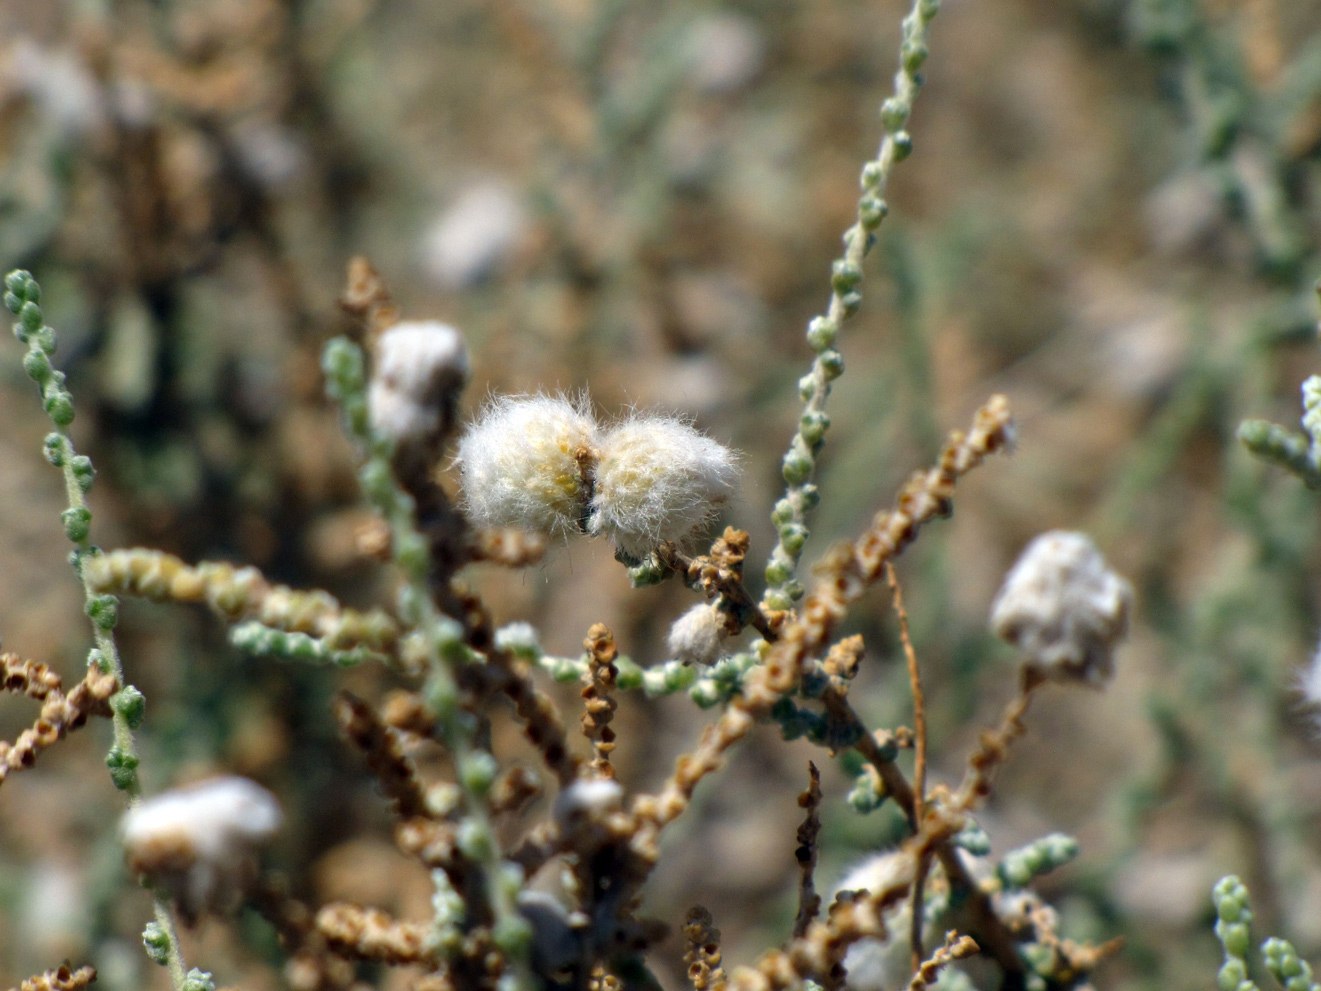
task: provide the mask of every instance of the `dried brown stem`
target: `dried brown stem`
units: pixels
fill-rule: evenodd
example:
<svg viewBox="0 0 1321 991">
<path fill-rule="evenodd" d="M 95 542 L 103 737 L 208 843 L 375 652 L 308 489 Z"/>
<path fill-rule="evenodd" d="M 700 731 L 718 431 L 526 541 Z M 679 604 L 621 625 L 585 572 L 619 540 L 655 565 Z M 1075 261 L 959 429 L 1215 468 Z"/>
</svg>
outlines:
<svg viewBox="0 0 1321 991">
<path fill-rule="evenodd" d="M 386 798 L 392 802 L 396 814 L 402 819 L 428 816 L 423 786 L 418 779 L 412 763 L 403 752 L 398 731 L 384 725 L 369 705 L 347 692 L 339 692 L 333 704 L 333 711 L 341 730 L 363 753 Z"/>
<path fill-rule="evenodd" d="M 349 263 L 347 273 L 347 284 L 339 300 L 340 308 L 362 322 L 372 335 L 378 335 L 399 321 L 399 312 L 383 279 L 364 256 L 354 256 Z"/>
<path fill-rule="evenodd" d="M 799 904 L 792 932 L 793 938 L 798 939 L 804 936 L 810 923 L 815 919 L 820 907 L 821 899 L 815 890 L 814 875 L 817 859 L 817 842 L 821 828 L 820 807 L 822 797 L 819 772 L 815 764 L 809 761 L 809 785 L 807 790 L 800 794 L 797 804 L 807 812 L 804 820 L 797 830 L 795 856 L 800 871 Z"/>
<path fill-rule="evenodd" d="M 394 964 L 435 963 L 427 947 L 428 924 L 397 921 L 385 912 L 348 903 L 330 903 L 317 912 L 315 927 L 335 952 L 350 959 L 366 960 Z"/>
<path fill-rule="evenodd" d="M 766 952 L 752 968 L 738 968 L 733 975 L 731 984 L 740 991 L 778 991 L 811 979 L 828 989 L 840 988 L 843 977 L 842 962 L 850 946 L 864 938 L 885 938 L 889 935 L 883 919 L 885 911 L 909 894 L 913 877 L 899 877 L 887 888 L 856 897 L 840 897 L 834 902 L 826 919 L 813 922 L 803 936 L 794 940 L 784 949 Z M 909 864 L 914 865 L 959 830 L 958 820 L 938 816 L 934 812 L 923 821 L 922 829 L 904 844 Z"/>
<path fill-rule="evenodd" d="M 96 981 L 97 973 L 93 967 L 85 965 L 73 971 L 67 964 L 55 969 L 24 979 L 17 989 L 11 989 L 11 991 L 80 991 Z"/>
<path fill-rule="evenodd" d="M 961 936 L 955 931 L 951 931 L 946 934 L 945 943 L 934 951 L 928 959 L 919 962 L 909 985 L 909 991 L 922 991 L 936 980 L 943 968 L 955 960 L 965 958 L 978 952 L 978 945 L 970 936 Z"/>
<path fill-rule="evenodd" d="M 307 634 L 321 640 L 330 648 L 342 650 L 364 647 L 398 659 L 399 623 L 379 609 L 364 613 L 344 607 L 332 596 L 322 591 L 303 592 L 270 582 L 253 567 L 237 568 L 225 562 L 204 562 L 192 567 L 173 555 L 142 548 L 107 551 L 88 560 L 83 568 L 92 592 L 144 597 L 155 602 L 204 603 L 229 622 L 251 618 L 277 630 Z"/>
<path fill-rule="evenodd" d="M 595 777 L 612 779 L 616 776 L 609 757 L 615 746 L 615 733 L 610 727 L 617 705 L 611 694 L 619 671 L 614 663 L 617 656 L 617 649 L 611 632 L 604 624 L 598 623 L 592 626 L 584 643 L 588 656 L 588 669 L 585 676 L 586 684 L 580 693 L 584 703 L 584 711 L 580 721 L 583 734 L 593 746 L 593 759 L 590 766 Z"/>
<path fill-rule="evenodd" d="M 688 976 L 694 991 L 721 991 L 727 982 L 721 963 L 720 931 L 716 929 L 710 912 L 702 906 L 695 906 L 687 913 L 683 930 L 686 948 L 684 960 L 688 967 Z"/>
<path fill-rule="evenodd" d="M 254 893 L 251 902 L 253 908 L 272 925 L 288 958 L 284 968 L 286 978 L 293 991 L 344 991 L 357 988 L 354 966 L 342 957 L 331 954 L 325 938 L 315 927 L 310 909 L 301 902 L 289 896 L 282 886 L 267 881 Z"/>
<path fill-rule="evenodd" d="M 955 799 L 956 808 L 969 809 L 978 801 L 989 795 L 994 772 L 1005 759 L 1012 744 L 1026 732 L 1024 720 L 1036 690 L 1045 682 L 1045 678 L 1031 666 L 1021 668 L 1020 692 L 1006 707 L 997 729 L 983 731 L 977 748 L 969 757 L 968 770 Z"/>
<path fill-rule="evenodd" d="M 835 625 L 866 589 L 877 581 L 886 565 L 913 541 L 924 524 L 949 513 L 955 482 L 993 453 L 1008 448 L 1012 439 L 1012 419 L 1005 396 L 995 394 L 977 413 L 970 433 L 952 432 L 935 467 L 915 473 L 902 488 L 893 507 L 879 513 L 866 533 L 851 545 L 840 545 L 829 551 L 817 569 L 822 577 L 806 600 L 797 619 L 787 625 L 769 653 L 766 666 L 770 687 L 782 694 L 795 687 L 805 663 L 828 645 Z"/>
<path fill-rule="evenodd" d="M 687 585 L 703 592 L 708 599 L 720 598 L 726 621 L 726 633 L 736 635 L 746 626 L 751 625 L 766 641 L 774 641 L 778 635 L 778 628 L 785 616 L 780 613 L 765 614 L 743 585 L 743 567 L 750 542 L 748 532 L 729 527 L 713 544 L 708 554 L 692 558 L 683 554 L 671 543 L 662 544 L 658 549 L 658 555 L 663 564 L 681 576 Z"/>
<path fill-rule="evenodd" d="M 10 773 L 31 767 L 40 753 L 83 725 L 93 716 L 109 718 L 112 714 L 108 699 L 120 688 L 113 673 L 103 672 L 94 665 L 89 667 L 83 679 L 66 694 L 63 690 L 61 679 L 46 667 L 7 653 L 0 655 L 0 672 L 5 690 L 23 693 L 42 702 L 38 718 L 11 743 L 0 741 L 0 784 Z"/>
<path fill-rule="evenodd" d="M 482 680 L 476 689 L 484 693 L 499 692 L 510 698 L 528 739 L 537 749 L 563 789 L 577 779 L 579 762 L 568 748 L 566 730 L 553 701 L 532 680 L 530 667 L 511 652 L 496 646 L 490 614 L 479 597 L 456 584 L 452 593 L 460 604 L 467 646 L 486 655 L 488 662 L 482 669 L 470 665 L 462 674 Z"/>
</svg>

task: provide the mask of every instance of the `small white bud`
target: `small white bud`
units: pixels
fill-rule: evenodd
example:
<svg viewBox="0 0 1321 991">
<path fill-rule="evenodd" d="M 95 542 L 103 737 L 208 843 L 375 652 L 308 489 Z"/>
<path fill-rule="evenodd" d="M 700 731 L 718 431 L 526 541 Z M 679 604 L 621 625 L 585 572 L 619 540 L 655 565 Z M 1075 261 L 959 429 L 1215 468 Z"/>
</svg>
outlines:
<svg viewBox="0 0 1321 991">
<path fill-rule="evenodd" d="M 462 289 L 475 284 L 495 272 L 514 251 L 527 228 L 527 219 L 523 205 L 503 183 L 486 181 L 469 187 L 460 193 L 425 236 L 422 248 L 422 266 L 439 287 L 449 290 Z"/>
<path fill-rule="evenodd" d="M 582 817 L 598 819 L 621 808 L 623 793 L 622 788 L 616 780 L 604 778 L 577 779 L 558 794 L 553 809 L 553 817 L 562 827 Z"/>
<path fill-rule="evenodd" d="M 662 541 L 682 543 L 693 535 L 731 494 L 738 470 L 734 453 L 679 419 L 661 416 L 637 416 L 616 426 L 603 439 L 596 474 L 590 526 L 591 533 L 608 537 L 627 554 L 641 558 Z"/>
<path fill-rule="evenodd" d="M 449 427 L 459 392 L 466 381 L 469 369 L 466 348 L 461 334 L 454 327 L 435 321 L 410 321 L 393 325 L 378 338 L 375 345 L 373 373 L 368 392 L 368 404 L 372 428 L 377 434 L 395 442 L 418 441 L 444 433 Z"/>
<path fill-rule="evenodd" d="M 574 402 L 562 397 L 536 396 L 502 397 L 493 401 L 470 427 L 458 445 L 456 461 L 463 475 L 464 502 L 471 522 L 481 527 L 513 527 L 545 533 L 569 533 L 586 518 L 590 468 L 599 444 L 597 428 L 584 398 Z"/>
<path fill-rule="evenodd" d="M 123 817 L 121 832 L 130 868 L 173 896 L 187 920 L 205 911 L 232 912 L 256 877 L 256 853 L 275 836 L 284 818 L 274 795 L 249 779 L 231 776 L 212 779 L 162 793 L 139 803 Z"/>
<path fill-rule="evenodd" d="M 722 612 L 712 603 L 701 603 L 688 610 L 672 625 L 667 640 L 670 655 L 689 664 L 710 665 L 720 656 L 722 646 L 727 637 Z"/>
<path fill-rule="evenodd" d="M 1104 558 L 1085 534 L 1054 530 L 1033 539 L 1008 574 L 991 608 L 991 627 L 997 635 L 1018 647 L 1042 674 L 1056 680 L 1082 680 L 1100 684 L 1113 673 L 1113 649 L 1126 632 L 1132 593 L 1129 583 L 1108 569 Z"/>
</svg>

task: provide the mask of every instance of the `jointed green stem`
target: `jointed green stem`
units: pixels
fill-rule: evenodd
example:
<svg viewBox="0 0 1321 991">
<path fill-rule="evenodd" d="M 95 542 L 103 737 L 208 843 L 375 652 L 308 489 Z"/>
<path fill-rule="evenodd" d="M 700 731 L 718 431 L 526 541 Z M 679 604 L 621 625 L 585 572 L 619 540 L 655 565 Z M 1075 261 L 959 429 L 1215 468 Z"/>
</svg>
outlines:
<svg viewBox="0 0 1321 991">
<path fill-rule="evenodd" d="M 56 346 L 55 331 L 44 323 L 40 287 L 28 272 L 17 269 L 5 278 L 5 305 L 19 317 L 13 328 L 16 338 L 28 347 L 23 361 L 24 369 L 41 390 L 44 408 L 56 429 L 45 438 L 46 459 L 63 471 L 68 506 L 61 515 L 66 535 L 75 547 L 70 559 L 85 591 L 85 609 L 93 628 L 95 646 L 88 661 L 113 674 L 121 688 L 111 699 L 114 742 L 106 760 L 115 786 L 126 793 L 130 809 L 140 801 L 139 761 L 133 735 L 143 716 L 144 700 L 139 690 L 127 684 L 113 632 L 117 622 L 118 601 L 114 596 L 95 593 L 84 574 L 83 562 L 100 552 L 90 541 L 91 514 L 85 498 L 95 475 L 90 459 L 77 453 L 67 429 L 74 419 L 73 398 L 65 386 L 65 375 L 50 365 Z M 169 937 L 167 962 L 176 991 L 185 989 L 186 973 L 169 905 L 158 896 L 155 901 L 156 920 Z"/>
<path fill-rule="evenodd" d="M 767 588 L 761 603 L 765 609 L 788 609 L 805 591 L 795 574 L 809 532 L 805 522 L 807 513 L 820 501 L 814 482 L 815 459 L 830 424 L 825 408 L 831 382 L 843 372 L 843 357 L 834 346 L 842 323 L 857 312 L 861 304 L 862 263 L 888 210 L 884 197 L 893 166 L 911 153 L 912 141 L 905 127 L 922 80 L 918 72 L 927 55 L 926 39 L 929 25 L 939 9 L 940 0 L 916 0 L 903 23 L 903 37 L 894 94 L 881 105 L 881 119 L 886 132 L 876 157 L 864 165 L 860 178 L 861 191 L 856 221 L 844 235 L 845 252 L 832 266 L 831 294 L 826 313 L 810 321 L 806 337 L 815 354 L 811 369 L 798 383 L 805 405 L 797 431 L 783 459 L 782 472 L 788 488 L 771 513 L 779 537 L 766 568 Z"/>
</svg>

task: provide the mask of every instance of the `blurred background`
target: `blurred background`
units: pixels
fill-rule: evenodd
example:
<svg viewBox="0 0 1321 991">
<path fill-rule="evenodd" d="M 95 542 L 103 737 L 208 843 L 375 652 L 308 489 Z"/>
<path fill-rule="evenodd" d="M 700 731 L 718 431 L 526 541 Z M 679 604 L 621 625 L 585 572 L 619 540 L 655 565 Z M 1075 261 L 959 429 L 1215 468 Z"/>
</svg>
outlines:
<svg viewBox="0 0 1321 991">
<path fill-rule="evenodd" d="M 29 267 L 39 279 L 77 406 L 74 440 L 98 465 L 93 540 L 254 563 L 275 581 L 326 588 L 352 605 L 382 601 L 391 577 L 359 553 L 355 455 L 321 393 L 319 347 L 349 325 L 335 305 L 349 256 L 368 255 L 409 317 L 446 319 L 465 330 L 475 364 L 468 413 L 493 392 L 586 389 L 607 417 L 637 405 L 678 411 L 746 454 L 743 487 L 724 520 L 750 530 L 757 571 L 772 545 L 780 456 L 797 421 L 806 321 L 826 305 L 830 262 L 855 211 L 859 165 L 875 152 L 906 6 L 896 0 L 448 0 L 4 0 L 0 5 L 0 268 Z M 899 565 L 927 690 L 936 780 L 957 780 L 968 749 L 1014 691 L 1015 656 L 986 633 L 986 613 L 1001 576 L 1030 537 L 1054 527 L 1086 530 L 1138 590 L 1134 629 L 1108 689 L 1045 692 L 982 820 L 1000 853 L 1056 828 L 1080 837 L 1082 857 L 1044 882 L 1069 937 L 1128 941 L 1097 976 L 1098 987 L 1204 988 L 1219 964 L 1208 891 L 1220 874 L 1238 872 L 1252 887 L 1260 928 L 1321 957 L 1321 741 L 1293 686 L 1315 649 L 1321 588 L 1317 493 L 1249 456 L 1233 438 L 1243 416 L 1297 421 L 1299 382 L 1321 365 L 1313 284 L 1321 269 L 1321 7 L 1312 0 L 947 0 L 934 26 L 909 160 L 897 166 L 860 313 L 840 338 L 848 369 L 836 385 L 807 560 L 860 528 L 992 391 L 1007 392 L 1020 424 L 1020 445 L 961 484 L 953 520 L 933 525 Z M 337 687 L 379 697 L 388 675 L 279 666 L 239 655 L 202 611 L 126 603 L 120 632 L 129 677 L 148 697 L 142 764 L 148 792 L 224 770 L 254 777 L 278 793 L 290 821 L 272 859 L 310 903 L 345 897 L 417 919 L 430 913 L 427 873 L 393 850 L 385 806 L 327 712 Z M 0 981 L 90 958 L 110 991 L 165 986 L 138 942 L 149 901 L 126 874 L 114 830 L 122 805 L 102 765 L 109 727 L 97 724 L 58 746 L 0 791 Z M 670 837 L 643 911 L 677 926 L 689 904 L 707 904 L 726 936 L 727 965 L 784 940 L 795 908 L 794 830 L 809 757 L 825 765 L 822 888 L 902 832 L 890 809 L 861 817 L 843 800 L 851 778 L 818 749 L 762 729 Z M 13 343 L 0 349 L 0 620 L 4 647 L 78 677 L 89 641 L 60 523 L 62 481 L 40 456 L 47 424 Z M 472 570 L 500 622 L 535 621 L 548 651 L 572 655 L 599 619 L 642 664 L 664 659 L 664 631 L 693 599 L 675 583 L 634 591 L 607 546 L 578 538 L 524 573 Z M 710 718 L 681 697 L 653 702 L 622 698 L 616 763 L 628 788 L 654 788 Z M 911 722 L 911 704 L 887 597 L 878 590 L 850 620 L 869 646 L 854 700 L 878 726 Z M 185 934 L 188 960 L 249 991 L 281 987 L 273 932 L 249 915 Z M 0 698 L 0 738 L 11 739 L 35 716 L 35 702 Z M 682 987 L 682 941 L 673 935 L 654 958 L 669 987 Z M 556 690 L 571 724 L 578 706 L 573 688 Z M 515 730 L 496 749 L 519 753 Z"/>
</svg>

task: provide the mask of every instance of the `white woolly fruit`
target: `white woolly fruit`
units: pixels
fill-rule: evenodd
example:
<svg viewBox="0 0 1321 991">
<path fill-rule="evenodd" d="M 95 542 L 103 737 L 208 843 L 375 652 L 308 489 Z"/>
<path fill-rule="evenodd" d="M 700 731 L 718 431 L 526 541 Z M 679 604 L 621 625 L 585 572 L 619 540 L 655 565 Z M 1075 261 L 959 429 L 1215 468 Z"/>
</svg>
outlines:
<svg viewBox="0 0 1321 991">
<path fill-rule="evenodd" d="M 1057 680 L 1079 680 L 1099 684 L 1113 673 L 1113 649 L 1126 633 L 1133 592 L 1128 582 L 1110 570 L 1094 543 L 1083 533 L 1054 530 L 1034 538 L 1008 573 L 990 611 L 992 631 L 1027 654 L 1030 664 L 1044 676 Z"/>
<path fill-rule="evenodd" d="M 120 828 L 130 868 L 174 896 L 185 918 L 194 918 L 203 911 L 233 911 L 256 874 L 256 853 L 276 835 L 284 818 L 273 794 L 247 778 L 233 776 L 216 778 L 161 793 L 134 806 L 124 817 Z"/>
<path fill-rule="evenodd" d="M 670 656 L 690 664 L 709 665 L 719 658 L 723 644 L 728 638 L 722 614 L 713 603 L 701 603 L 694 606 L 677 619 L 670 629 L 667 640 Z"/>
<path fill-rule="evenodd" d="M 565 534 L 579 528 L 587 513 L 587 497 L 590 483 L 583 470 L 595 458 L 599 444 L 598 431 L 585 397 L 572 401 L 562 396 L 505 396 L 492 401 L 460 440 L 455 460 L 462 474 L 464 502 L 471 522 L 482 527 L 511 527 L 551 534 Z"/>
<path fill-rule="evenodd" d="M 911 945 L 907 937 L 911 927 L 911 899 L 906 897 L 893 904 L 883 914 L 889 938 L 884 940 L 874 938 L 861 940 L 849 948 L 844 963 L 849 991 L 885 991 L 904 986 L 911 974 Z M 841 892 L 863 890 L 873 894 L 878 894 L 912 882 L 915 872 L 914 856 L 894 848 L 868 858 L 849 871 L 832 893 L 836 898 Z"/>
<path fill-rule="evenodd" d="M 610 538 L 625 554 L 641 559 L 663 541 L 684 542 L 715 514 L 717 507 L 731 495 L 738 470 L 735 452 L 700 433 L 687 422 L 672 417 L 639 415 L 624 421 L 605 435 L 596 472 L 589 531 Z"/>
<path fill-rule="evenodd" d="M 372 375 L 368 392 L 368 407 L 373 431 L 394 442 L 421 441 L 443 434 L 449 428 L 458 394 L 468 377 L 469 365 L 465 343 L 460 332 L 451 326 L 437 321 L 405 321 L 390 327 L 375 342 Z"/>
</svg>

